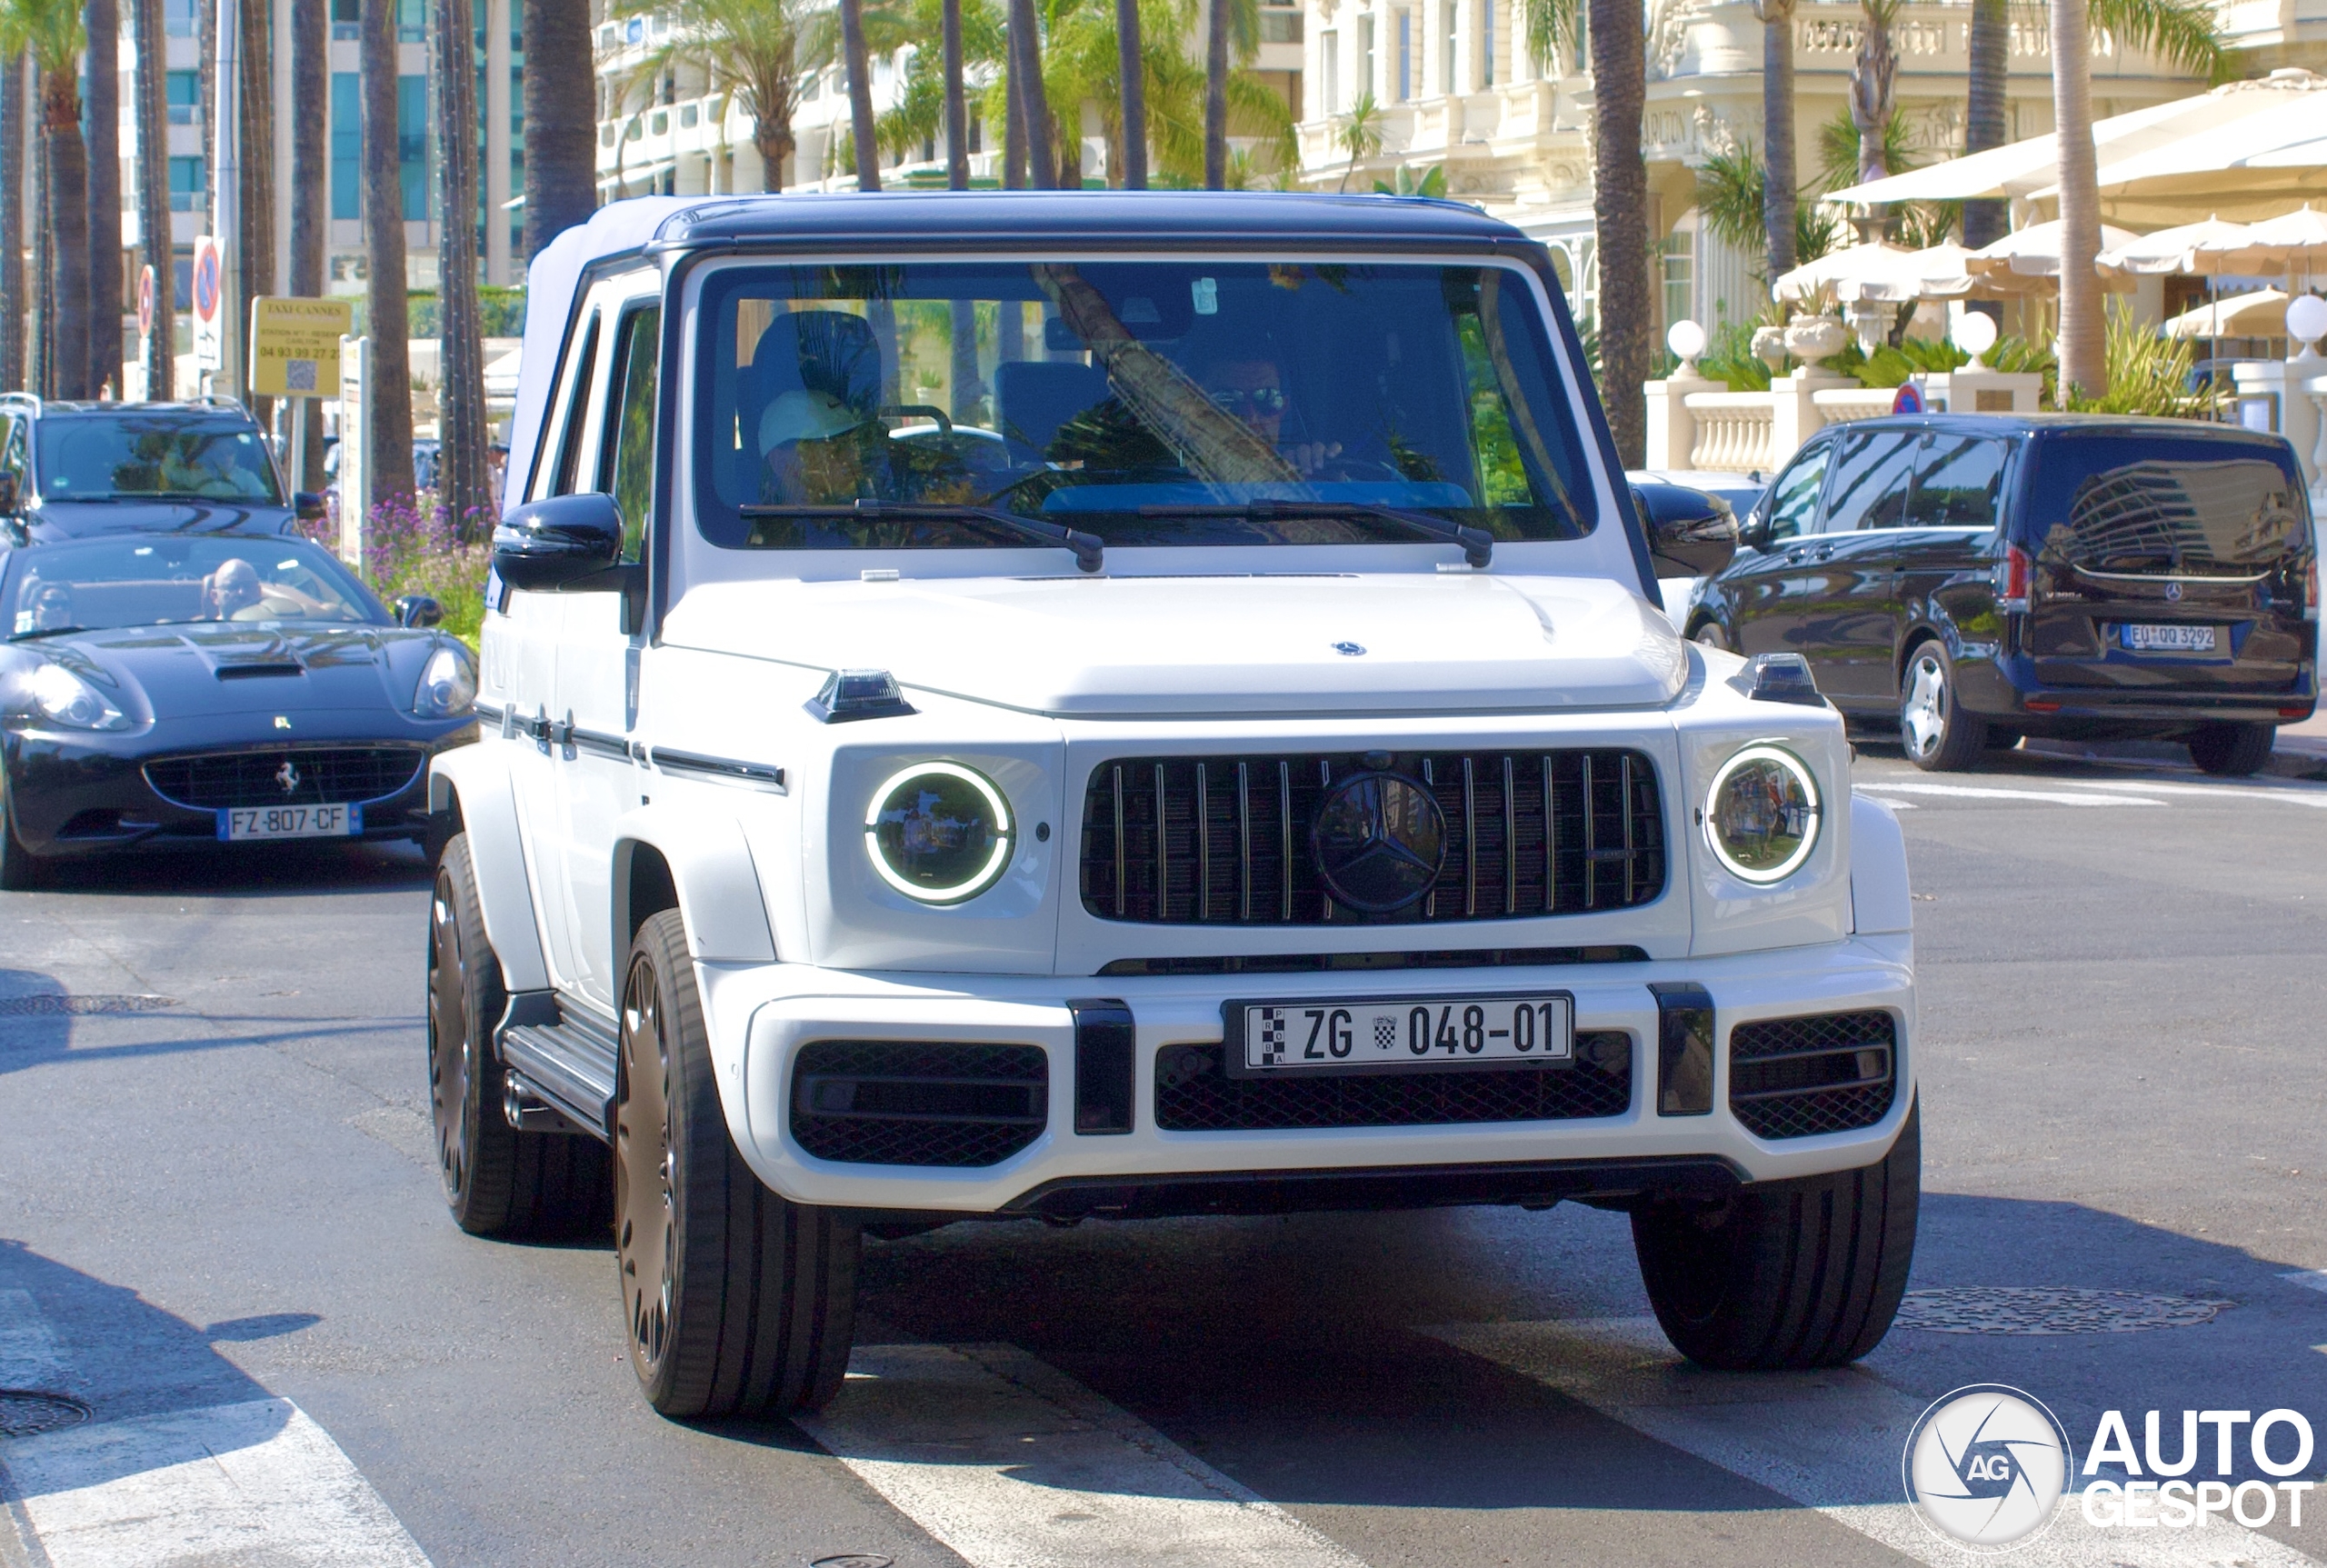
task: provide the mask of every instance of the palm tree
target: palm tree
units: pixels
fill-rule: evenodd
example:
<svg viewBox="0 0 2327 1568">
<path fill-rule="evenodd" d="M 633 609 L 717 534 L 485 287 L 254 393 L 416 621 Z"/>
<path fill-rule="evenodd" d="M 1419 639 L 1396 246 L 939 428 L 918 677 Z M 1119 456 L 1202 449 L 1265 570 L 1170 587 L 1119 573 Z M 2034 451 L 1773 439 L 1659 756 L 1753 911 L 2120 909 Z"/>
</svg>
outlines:
<svg viewBox="0 0 2327 1568">
<path fill-rule="evenodd" d="M 873 105 L 862 0 L 840 0 L 838 5 L 851 112 L 857 186 L 860 191 L 878 191 L 881 187 L 875 111 Z"/>
<path fill-rule="evenodd" d="M 1857 180 L 1863 183 L 1885 177 L 1891 169 L 1885 157 L 1887 130 L 1894 120 L 1896 59 L 1890 44 L 1889 26 L 1903 0 L 1861 0 L 1863 24 L 1849 84 L 1850 118 L 1859 132 Z"/>
<path fill-rule="evenodd" d="M 172 219 L 167 185 L 166 48 L 162 0 L 135 0 L 138 205 L 144 265 L 151 269 L 155 280 L 154 326 L 145 344 L 145 386 L 148 398 L 164 401 L 175 395 L 175 268 Z"/>
<path fill-rule="evenodd" d="M 671 17 L 670 41 L 645 55 L 625 82 L 625 93 L 634 92 L 684 66 L 702 74 L 714 91 L 732 92 L 754 125 L 753 142 L 763 164 L 763 189 L 773 193 L 784 189 L 785 166 L 797 148 L 794 128 L 804 75 L 830 62 L 832 40 L 817 0 L 679 0 L 674 6 L 660 0 L 622 0 L 614 14 L 624 17 L 664 14 Z M 587 66 L 556 89 L 574 96 L 571 82 L 588 79 Z M 548 243 L 546 235 L 535 241 L 529 224 L 528 247 Z M 528 46 L 529 106 L 534 72 Z M 536 0 L 540 4 L 576 5 L 579 0 Z M 594 148 L 595 125 L 585 126 Z M 529 182 L 532 131 L 528 121 Z"/>
<path fill-rule="evenodd" d="M 1015 111 L 1022 115 L 1025 135 L 1030 183 L 1037 190 L 1056 189 L 1059 184 L 1055 160 L 1054 132 L 1044 75 L 1044 42 L 1034 0 L 1009 0 L 1010 87 L 1016 99 Z"/>
<path fill-rule="evenodd" d="M 1205 189 L 1225 189 L 1228 115 L 1227 83 L 1230 66 L 1230 24 L 1227 0 L 1204 0 L 1205 87 L 1203 129 Z"/>
<path fill-rule="evenodd" d="M 1775 278 L 1797 265 L 1798 174 L 1795 149 L 1795 92 L 1793 25 L 1795 0 L 1755 0 L 1756 15 L 1764 25 L 1763 113 L 1766 175 L 1762 203 L 1762 226 L 1769 277 Z"/>
<path fill-rule="evenodd" d="M 944 133 L 947 149 L 948 188 L 961 192 L 969 188 L 968 140 L 964 49 L 961 0 L 941 0 L 942 61 Z"/>
<path fill-rule="evenodd" d="M 1122 189 L 1140 190 L 1147 187 L 1147 116 L 1145 102 L 1145 74 L 1138 0 L 1114 0 L 1115 29 L 1117 35 L 1120 173 Z"/>
<path fill-rule="evenodd" d="M 26 307 L 24 245 L 25 228 L 22 200 L 25 183 L 24 150 L 27 127 L 25 81 L 27 63 L 19 45 L 0 45 L 0 392 L 26 389 L 25 345 Z"/>
<path fill-rule="evenodd" d="M 64 398 L 86 397 L 90 367 L 87 171 L 77 82 L 85 39 L 82 13 L 76 0 L 9 0 L 0 14 L 0 53 L 27 53 L 35 69 L 43 148 L 38 234 L 45 258 L 44 309 L 39 310 L 45 394 Z"/>
<path fill-rule="evenodd" d="M 2100 225 L 2095 149 L 2092 135 L 2088 18 L 2085 0 L 2051 0 L 2051 25 L 2062 231 L 2060 275 L 2059 389 L 2064 407 L 2076 394 L 2097 398 L 2108 391 L 2099 282 L 2094 270 Z"/>
<path fill-rule="evenodd" d="M 298 297 L 320 297 L 324 293 L 330 169 L 327 137 L 329 107 L 328 0 L 293 0 L 291 48 L 294 77 L 292 199 L 288 293 Z M 322 406 L 317 397 L 297 399 L 293 407 L 305 428 L 299 443 L 303 471 L 293 477 L 298 488 L 315 492 L 323 489 Z"/>
<path fill-rule="evenodd" d="M 524 251 L 529 261 L 564 229 L 587 221 L 596 204 L 595 172 L 596 134 L 594 95 L 575 89 L 593 76 L 591 19 L 588 0 L 523 0 L 522 30 L 526 64 L 523 75 L 523 110 L 524 120 Z"/>
<path fill-rule="evenodd" d="M 1383 139 L 1381 111 L 1370 88 L 1358 95 L 1335 131 L 1335 144 L 1349 155 L 1338 189 L 1345 193 L 1351 175 L 1354 173 L 1359 162 L 1382 149 Z"/>
<path fill-rule="evenodd" d="M 236 307 L 247 312 L 250 298 L 275 293 L 275 206 L 276 172 L 274 165 L 274 91 L 272 60 L 271 7 L 262 0 L 242 0 L 237 11 L 241 21 L 238 154 L 241 170 L 239 269 L 242 285 Z M 265 427 L 270 423 L 273 399 L 254 394 L 245 399 L 255 418 Z M 247 317 L 232 326 L 245 328 Z M 243 370 L 247 385 L 249 365 Z"/>
<path fill-rule="evenodd" d="M 87 157 L 86 196 L 90 233 L 88 255 L 90 314 L 88 387 L 94 395 L 111 384 L 118 395 L 122 367 L 123 246 L 118 71 L 120 15 L 117 0 L 85 0 L 84 25 L 90 69 L 86 73 L 85 131 Z"/>
<path fill-rule="evenodd" d="M 478 163 L 474 25 L 471 0 L 437 0 L 431 38 L 438 135 L 437 157 L 443 216 L 439 244 L 440 367 L 438 398 L 440 415 L 439 502 L 461 539 L 468 542 L 486 522 L 489 504 L 478 289 Z"/>
<path fill-rule="evenodd" d="M 1966 105 L 1965 153 L 1969 155 L 2005 145 L 2009 135 L 2007 98 L 2010 0 L 1972 0 L 1968 32 L 1969 74 Z M 2008 202 L 1999 199 L 1964 203 L 1962 244 L 1974 250 L 1994 242 L 2007 231 Z"/>
<path fill-rule="evenodd" d="M 366 311 L 371 345 L 368 424 L 370 491 L 375 504 L 410 498 L 416 489 L 413 464 L 405 235 L 398 119 L 397 0 L 362 0 L 359 26 L 364 219 L 366 256 Z"/>
</svg>

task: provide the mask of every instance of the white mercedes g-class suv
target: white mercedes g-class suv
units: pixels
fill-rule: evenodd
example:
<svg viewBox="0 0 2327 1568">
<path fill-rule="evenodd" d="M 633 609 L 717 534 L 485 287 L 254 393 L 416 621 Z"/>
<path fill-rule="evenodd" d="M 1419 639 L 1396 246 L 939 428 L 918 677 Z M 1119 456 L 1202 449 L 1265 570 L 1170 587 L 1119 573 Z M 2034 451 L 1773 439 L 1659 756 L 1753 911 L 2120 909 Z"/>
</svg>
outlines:
<svg viewBox="0 0 2327 1568">
<path fill-rule="evenodd" d="M 480 743 L 436 758 L 429 1020 L 434 1115 L 454 1217 L 483 1234 L 613 1221 L 630 1353 L 649 1401 L 672 1416 L 814 1407 L 835 1393 L 849 1353 L 859 1243 L 954 1220 L 1225 1214 L 1576 1201 L 1629 1212 L 1648 1295 L 1675 1346 L 1715 1368 L 1829 1366 L 1865 1353 L 1886 1332 L 1907 1279 L 1919 1195 L 1910 904 L 1902 837 L 1885 808 L 1853 797 L 1843 724 L 1792 655 L 1747 663 L 1682 640 L 1656 605 L 1657 574 L 1715 571 L 1734 545 L 1725 514 L 1634 511 L 1546 251 L 1459 205 L 1366 196 L 1075 193 L 653 199 L 610 206 L 535 261 L 509 482 L 481 643 Z"/>
</svg>

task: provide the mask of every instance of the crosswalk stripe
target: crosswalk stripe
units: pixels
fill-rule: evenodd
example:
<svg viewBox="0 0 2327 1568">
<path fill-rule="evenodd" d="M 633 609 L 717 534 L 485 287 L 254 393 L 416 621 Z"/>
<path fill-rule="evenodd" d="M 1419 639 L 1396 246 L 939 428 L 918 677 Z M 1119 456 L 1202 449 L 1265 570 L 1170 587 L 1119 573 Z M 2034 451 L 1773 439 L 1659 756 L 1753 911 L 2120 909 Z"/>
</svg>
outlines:
<svg viewBox="0 0 2327 1568">
<path fill-rule="evenodd" d="M 1357 1558 L 1050 1366 L 1013 1345 L 859 1345 L 844 1392 L 824 1413 L 798 1423 L 854 1473 L 921 1528 L 976 1568 L 1364 1568 Z"/>
<path fill-rule="evenodd" d="M 1679 1358 L 1651 1317 L 1443 1325 L 1423 1333 L 1540 1382 L 1656 1440 L 1761 1484 L 1912 1559 L 1942 1568 L 1956 1568 L 1979 1559 L 1931 1533 L 1903 1500 L 1901 1474 L 1903 1443 L 1927 1403 L 1859 1367 L 1793 1374 L 1723 1374 L 1695 1369 Z M 2272 1538 L 2217 1518 L 2196 1529 L 2102 1530 L 2088 1524 L 2072 1498 L 2045 1534 L 2011 1553 L 2012 1568 L 2215 1568 L 2231 1562 L 2254 1568 L 2316 1568 L 2314 1559 Z"/>
<path fill-rule="evenodd" d="M 1975 786 L 1884 780 L 1853 780 L 1853 789 L 1879 794 L 1896 793 L 1938 796 L 2029 801 L 2081 807 L 2118 805 L 2162 806 L 2165 802 L 2130 794 L 2077 794 L 2062 792 L 2003 787 Z"/>
<path fill-rule="evenodd" d="M 2233 801 L 2256 800 L 2274 801 L 2319 809 L 2327 809 L 2327 790 L 2312 787 L 2264 786 L 2226 784 L 2188 784 L 2143 779 L 2136 783 L 2072 780 L 2054 781 L 2067 787 L 2088 790 L 2137 790 Z"/>
</svg>

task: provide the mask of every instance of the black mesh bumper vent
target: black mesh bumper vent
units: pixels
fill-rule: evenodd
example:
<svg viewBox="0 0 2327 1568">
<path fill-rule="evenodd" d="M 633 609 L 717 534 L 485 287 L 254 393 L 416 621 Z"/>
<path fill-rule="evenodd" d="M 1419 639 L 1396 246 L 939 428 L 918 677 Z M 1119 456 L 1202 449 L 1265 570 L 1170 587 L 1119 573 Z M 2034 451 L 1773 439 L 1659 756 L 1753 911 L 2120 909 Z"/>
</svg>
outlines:
<svg viewBox="0 0 2327 1568">
<path fill-rule="evenodd" d="M 1630 1035 L 1621 1031 L 1579 1032 L 1573 1066 L 1251 1079 L 1231 1078 L 1223 1072 L 1222 1045 L 1167 1045 L 1156 1057 L 1156 1125 L 1165 1131 L 1273 1130 L 1400 1126 L 1580 1119 L 1620 1115 L 1630 1107 L 1633 1053 Z"/>
<path fill-rule="evenodd" d="M 1273 925 L 1445 923 L 1610 911 L 1653 902 L 1664 889 L 1666 859 L 1655 765 L 1644 753 L 1613 749 L 1510 752 L 1350 754 L 1126 759 L 1096 766 L 1086 789 L 1081 843 L 1081 893 L 1086 911 L 1102 919 L 1147 924 Z M 1389 914 L 1368 914 L 1335 901 L 1325 887 L 1310 843 L 1311 826 L 1333 784 L 1359 772 L 1388 770 L 1425 784 L 1445 824 L 1445 854 L 1437 880 L 1421 901 Z"/>
<path fill-rule="evenodd" d="M 1890 1111 L 1896 1091 L 1895 1024 L 1890 1013 L 1870 1011 L 1763 1021 L 1736 1025 L 1730 1034 L 1730 1106 L 1739 1122 L 1758 1137 L 1774 1140 L 1861 1129 L 1879 1123 Z"/>
<path fill-rule="evenodd" d="M 792 1104 L 793 1135 L 802 1148 L 813 1156 L 836 1162 L 918 1166 L 972 1167 L 995 1164 L 1030 1145 L 1046 1125 L 1048 1096 L 1047 1054 L 1037 1046 L 875 1041 L 824 1041 L 805 1045 L 794 1060 Z"/>
<path fill-rule="evenodd" d="M 159 760 L 145 764 L 145 780 L 159 795 L 175 804 L 196 810 L 372 802 L 398 794 L 414 783 L 427 757 L 424 750 L 407 747 L 351 747 L 345 748 L 272 750 Z"/>
</svg>

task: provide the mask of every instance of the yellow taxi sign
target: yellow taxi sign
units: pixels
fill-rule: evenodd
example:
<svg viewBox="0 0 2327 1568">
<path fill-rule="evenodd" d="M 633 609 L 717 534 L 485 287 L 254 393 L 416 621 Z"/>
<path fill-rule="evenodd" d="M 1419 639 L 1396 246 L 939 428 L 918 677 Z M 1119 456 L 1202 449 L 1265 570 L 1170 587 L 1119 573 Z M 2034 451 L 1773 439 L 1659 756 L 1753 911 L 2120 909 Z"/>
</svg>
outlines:
<svg viewBox="0 0 2327 1568">
<path fill-rule="evenodd" d="M 336 397 L 339 394 L 341 338 L 352 332 L 353 310 L 351 299 L 257 296 L 252 300 L 249 361 L 249 392 L 255 395 L 303 397 Z"/>
</svg>

